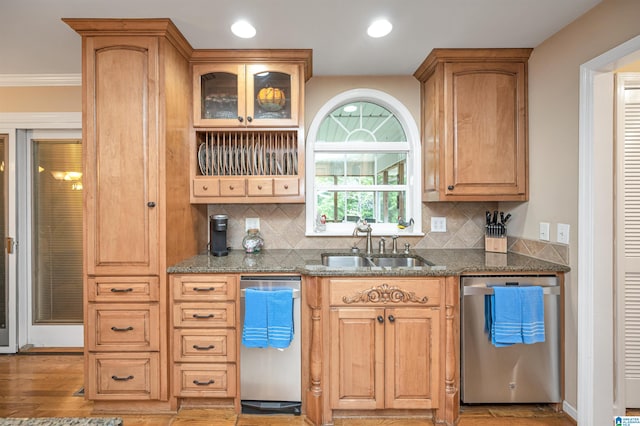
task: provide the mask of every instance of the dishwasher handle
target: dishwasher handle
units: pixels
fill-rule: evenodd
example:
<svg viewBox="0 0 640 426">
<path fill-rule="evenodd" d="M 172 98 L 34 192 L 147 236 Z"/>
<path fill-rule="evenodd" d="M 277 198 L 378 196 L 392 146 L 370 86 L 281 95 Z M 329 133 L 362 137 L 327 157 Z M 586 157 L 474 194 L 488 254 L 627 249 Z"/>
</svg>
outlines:
<svg viewBox="0 0 640 426">
<path fill-rule="evenodd" d="M 300 290 L 298 289 L 292 289 L 293 293 L 291 298 L 296 299 L 300 298 Z M 241 293 L 239 297 L 244 298 L 246 293 L 246 289 L 241 289 Z M 281 289 L 281 287 L 277 288 L 280 289 Z M 265 290 L 268 291 L 270 290 Z"/>
<path fill-rule="evenodd" d="M 485 286 L 464 286 L 463 289 L 463 296 L 472 295 L 490 295 L 494 294 L 493 286 L 489 287 Z M 546 295 L 560 295 L 560 286 L 542 286 L 543 294 Z"/>
</svg>

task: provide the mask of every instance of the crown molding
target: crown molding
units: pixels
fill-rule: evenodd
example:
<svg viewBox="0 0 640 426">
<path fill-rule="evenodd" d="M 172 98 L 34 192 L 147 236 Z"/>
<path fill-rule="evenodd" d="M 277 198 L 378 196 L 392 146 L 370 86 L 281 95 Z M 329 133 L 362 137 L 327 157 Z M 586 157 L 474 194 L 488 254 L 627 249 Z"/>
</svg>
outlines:
<svg viewBox="0 0 640 426">
<path fill-rule="evenodd" d="M 82 82 L 81 74 L 0 74 L 0 87 L 16 87 L 39 86 L 81 86 Z"/>
</svg>

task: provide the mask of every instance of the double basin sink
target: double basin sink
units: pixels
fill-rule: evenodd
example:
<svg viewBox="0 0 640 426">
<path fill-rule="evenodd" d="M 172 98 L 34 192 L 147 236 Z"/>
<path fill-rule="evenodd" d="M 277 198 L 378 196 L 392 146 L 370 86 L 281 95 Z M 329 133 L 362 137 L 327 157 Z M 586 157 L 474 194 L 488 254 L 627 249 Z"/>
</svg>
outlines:
<svg viewBox="0 0 640 426">
<path fill-rule="evenodd" d="M 354 267 L 381 267 L 390 268 L 413 267 L 434 266 L 432 263 L 417 255 L 405 254 L 392 255 L 378 254 L 367 255 L 358 253 L 350 254 L 332 254 L 326 253 L 321 255 L 322 264 L 331 267 L 341 267 L 345 268 Z"/>
</svg>

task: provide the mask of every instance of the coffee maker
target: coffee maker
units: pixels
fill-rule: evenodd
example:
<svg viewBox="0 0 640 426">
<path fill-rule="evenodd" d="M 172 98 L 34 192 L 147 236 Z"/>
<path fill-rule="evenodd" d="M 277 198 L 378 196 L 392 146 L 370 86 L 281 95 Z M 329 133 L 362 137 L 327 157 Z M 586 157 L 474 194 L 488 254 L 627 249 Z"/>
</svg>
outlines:
<svg viewBox="0 0 640 426">
<path fill-rule="evenodd" d="M 224 256 L 228 255 L 227 238 L 227 232 L 228 216 L 223 214 L 218 214 L 210 216 L 210 253 L 214 256 Z"/>
</svg>

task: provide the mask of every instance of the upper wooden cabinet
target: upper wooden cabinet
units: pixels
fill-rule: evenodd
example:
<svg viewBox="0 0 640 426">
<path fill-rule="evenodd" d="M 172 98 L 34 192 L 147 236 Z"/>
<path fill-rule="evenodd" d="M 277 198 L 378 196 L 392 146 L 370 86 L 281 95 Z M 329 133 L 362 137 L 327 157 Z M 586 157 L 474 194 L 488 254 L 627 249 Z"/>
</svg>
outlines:
<svg viewBox="0 0 640 426">
<path fill-rule="evenodd" d="M 294 127 L 298 125 L 301 96 L 301 66 L 296 64 L 194 64 L 193 69 L 193 97 L 194 127 Z"/>
<path fill-rule="evenodd" d="M 208 49 L 210 50 L 195 50 L 191 55 L 193 96 L 192 97 L 194 127 L 226 128 L 263 127 L 303 127 L 304 85 L 311 76 L 311 65 L 312 51 L 308 49 L 290 49 L 260 50 L 256 49 L 238 50 Z"/>
<path fill-rule="evenodd" d="M 527 86 L 527 62 L 532 49 L 434 49 L 413 75 L 421 82 L 422 137 L 423 155 L 423 201 L 528 201 Z"/>
</svg>

